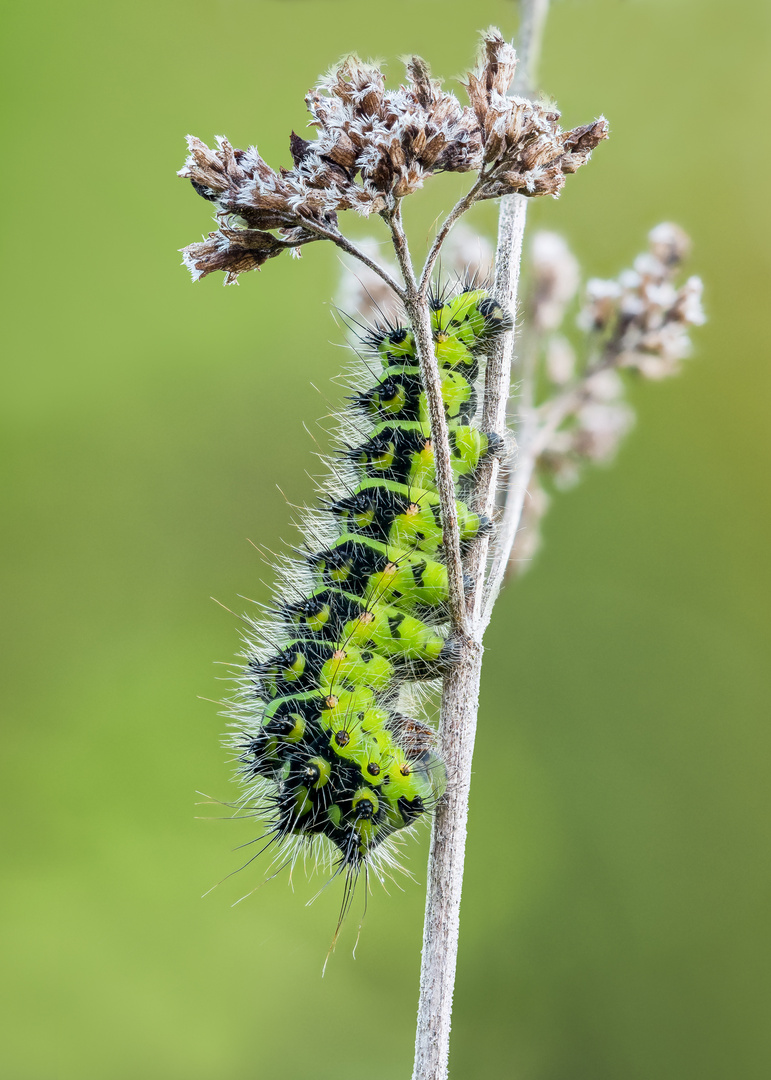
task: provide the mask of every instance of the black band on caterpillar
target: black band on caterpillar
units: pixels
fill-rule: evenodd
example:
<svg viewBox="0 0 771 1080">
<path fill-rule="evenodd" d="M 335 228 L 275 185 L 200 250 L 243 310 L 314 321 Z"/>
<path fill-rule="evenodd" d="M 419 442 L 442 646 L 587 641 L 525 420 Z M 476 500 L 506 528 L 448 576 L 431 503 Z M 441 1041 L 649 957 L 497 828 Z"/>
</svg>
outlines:
<svg viewBox="0 0 771 1080">
<path fill-rule="evenodd" d="M 402 367 L 393 365 L 387 368 L 383 378 L 372 387 L 350 398 L 355 408 L 373 421 L 413 421 L 428 422 L 428 410 L 426 397 L 421 384 L 419 366 Z M 441 375 L 443 398 L 448 421 L 468 422 L 474 415 L 477 405 L 477 394 L 474 386 L 462 372 L 442 370 Z"/>
<path fill-rule="evenodd" d="M 386 479 L 413 487 L 434 489 L 434 457 L 429 425 L 418 421 L 404 421 L 378 424 L 367 442 L 358 447 L 349 447 L 345 456 L 356 465 L 360 465 L 366 476 Z M 498 435 L 483 432 L 471 425 L 455 424 L 448 431 L 452 466 L 457 479 L 473 474 L 481 460 L 502 453 L 503 441 Z"/>
<path fill-rule="evenodd" d="M 446 566 L 421 552 L 405 551 L 377 540 L 345 532 L 329 549 L 316 554 L 309 554 L 307 558 L 317 577 L 319 585 L 343 587 L 348 592 L 366 599 L 414 609 L 423 614 L 433 614 L 446 619 L 448 587 Z"/>
<path fill-rule="evenodd" d="M 430 726 L 402 712 L 401 693 L 409 683 L 439 678 L 457 661 L 457 643 L 446 635 L 448 585 L 428 414 L 411 330 L 394 325 L 373 328 L 362 342 L 369 359 L 383 365 L 379 380 L 349 398 L 363 437 L 341 451 L 354 478 L 349 490 L 325 500 L 325 539 L 300 552 L 305 563 L 286 579 L 296 589 L 293 598 L 281 593 L 274 608 L 278 620 L 268 630 L 272 646 L 249 651 L 239 722 L 245 724 L 237 744 L 242 776 L 257 785 L 249 794 L 261 795 L 271 817 L 272 838 L 296 845 L 324 836 L 338 852 L 338 865 L 354 875 L 363 864 L 376 863 L 388 839 L 430 812 L 445 789 L 446 775 Z M 480 357 L 496 337 L 512 327 L 511 317 L 482 289 L 466 289 L 453 295 L 447 290 L 432 294 L 432 324 L 458 495 L 457 510 L 462 545 L 490 530 L 491 523 L 468 507 L 460 496 L 482 460 L 505 453 L 505 439 L 474 426 Z"/>
<path fill-rule="evenodd" d="M 368 479 L 362 481 L 353 493 L 336 502 L 329 504 L 327 509 L 339 518 L 348 531 L 403 548 L 415 547 L 427 552 L 437 552 L 442 544 L 440 502 L 438 493 L 387 480 Z M 489 530 L 490 524 L 486 517 L 474 513 L 463 503 L 458 500 L 457 507 L 461 543 L 466 544 Z"/>
</svg>

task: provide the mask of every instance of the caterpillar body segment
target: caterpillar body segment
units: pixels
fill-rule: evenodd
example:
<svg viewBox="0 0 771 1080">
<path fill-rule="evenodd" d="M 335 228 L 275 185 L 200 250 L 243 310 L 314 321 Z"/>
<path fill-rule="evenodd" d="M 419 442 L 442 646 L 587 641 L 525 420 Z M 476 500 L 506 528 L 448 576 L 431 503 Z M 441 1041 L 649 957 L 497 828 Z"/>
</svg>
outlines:
<svg viewBox="0 0 771 1080">
<path fill-rule="evenodd" d="M 318 585 L 339 586 L 371 603 L 380 601 L 398 607 L 402 606 L 424 614 L 447 618 L 448 582 L 446 566 L 423 552 L 405 550 L 371 538 L 351 533 L 344 533 L 337 542 L 328 549 L 308 558 L 315 573 Z"/>
<path fill-rule="evenodd" d="M 281 652 L 263 663 L 253 665 L 251 671 L 255 678 L 255 691 L 266 700 L 317 689 L 326 694 L 334 694 L 341 689 L 350 690 L 362 685 L 385 695 L 393 693 L 395 678 L 395 666 L 388 658 L 378 653 L 348 644 L 343 648 L 340 643 L 315 638 L 291 640 Z"/>
<path fill-rule="evenodd" d="M 330 505 L 329 510 L 340 518 L 342 524 L 349 531 L 399 547 L 414 547 L 429 553 L 437 553 L 443 542 L 441 523 L 440 501 L 437 493 L 388 480 L 368 479 L 360 483 L 353 493 Z M 488 519 L 473 512 L 458 499 L 457 508 L 461 543 L 466 544 L 489 531 L 491 526 Z"/>
<path fill-rule="evenodd" d="M 277 785 L 279 817 L 274 826 L 284 836 L 299 830 L 325 833 L 341 850 L 348 861 L 357 864 L 367 853 L 367 848 L 432 808 L 444 790 L 444 769 L 437 755 L 430 748 L 416 752 L 398 744 L 399 723 L 392 722 L 389 712 L 377 705 L 375 695 L 364 687 L 332 695 L 317 690 L 273 700 L 264 711 L 261 730 L 242 743 L 242 759 L 252 776 L 266 777 Z M 366 829 L 359 829 L 361 819 L 370 823 Z"/>
<path fill-rule="evenodd" d="M 348 490 L 331 494 L 309 533 L 308 547 L 277 599 L 269 645 L 251 647 L 243 682 L 238 749 L 241 775 L 268 805 L 273 839 L 294 846 L 323 836 L 337 853 L 337 866 L 354 876 L 363 865 L 389 864 L 387 840 L 430 813 L 445 789 L 447 775 L 430 727 L 404 710 L 409 687 L 443 677 L 457 660 L 458 645 L 448 634 L 448 581 L 428 411 L 412 333 L 407 327 L 374 328 L 364 339 L 365 357 L 380 366 L 380 375 L 350 398 L 356 440 L 342 450 Z M 491 529 L 490 521 L 470 508 L 462 498 L 482 461 L 504 453 L 505 440 L 474 425 L 480 359 L 499 335 L 511 328 L 511 318 L 486 291 L 475 288 L 433 297 L 431 317 L 458 497 L 455 505 L 463 548 Z"/>
<path fill-rule="evenodd" d="M 422 387 L 420 369 L 415 363 L 409 366 L 391 365 L 387 367 L 381 380 L 372 387 L 351 397 L 354 408 L 373 421 L 403 420 L 429 423 L 429 416 L 426 395 Z M 445 412 L 448 421 L 467 422 L 473 417 L 477 407 L 477 393 L 469 372 L 459 372 L 442 369 L 440 375 Z"/>
<path fill-rule="evenodd" d="M 467 289 L 445 302 L 441 297 L 435 297 L 431 317 L 432 331 L 434 336 L 436 356 L 440 367 L 462 367 L 470 369 L 492 339 L 512 329 L 513 321 L 510 314 L 482 289 Z M 370 349 L 378 354 L 385 364 L 397 362 L 401 359 L 414 362 L 416 354 L 414 336 L 410 329 L 398 327 L 383 331 L 375 331 L 366 339 Z"/>
<path fill-rule="evenodd" d="M 411 487 L 427 490 L 435 490 L 435 463 L 429 423 L 417 421 L 405 421 L 399 424 L 385 423 L 376 426 L 367 442 L 359 447 L 348 449 L 347 458 L 360 467 L 367 477 L 387 479 Z M 452 469 L 457 480 L 472 476 L 480 462 L 489 457 L 501 456 L 505 448 L 504 439 L 493 433 L 486 433 L 472 425 L 457 424 L 448 429 Z"/>
<path fill-rule="evenodd" d="M 306 599 L 286 606 L 284 610 L 285 618 L 292 627 L 336 643 L 349 643 L 360 649 L 370 648 L 394 660 L 412 660 L 436 665 L 435 678 L 447 667 L 450 644 L 441 633 L 406 611 L 380 602 L 367 603 L 361 598 L 338 589 L 320 589 Z"/>
</svg>

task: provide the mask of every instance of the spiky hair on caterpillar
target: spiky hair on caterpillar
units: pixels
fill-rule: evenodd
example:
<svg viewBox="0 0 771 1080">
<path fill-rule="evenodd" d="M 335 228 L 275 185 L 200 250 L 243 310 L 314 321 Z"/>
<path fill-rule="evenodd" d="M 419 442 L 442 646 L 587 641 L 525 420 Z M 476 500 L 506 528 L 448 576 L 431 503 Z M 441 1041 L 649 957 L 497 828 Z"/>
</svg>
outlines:
<svg viewBox="0 0 771 1080">
<path fill-rule="evenodd" d="M 430 725 L 408 713 L 421 687 L 443 678 L 457 660 L 457 644 L 448 633 L 448 579 L 427 404 L 412 331 L 403 325 L 378 324 L 361 333 L 359 384 L 350 398 L 340 448 L 332 460 L 332 479 L 323 486 L 320 507 L 304 515 L 305 545 L 281 567 L 273 608 L 247 637 L 246 662 L 232 716 L 237 724 L 238 776 L 246 785 L 245 801 L 268 817 L 267 847 L 275 846 L 282 866 L 313 847 L 347 878 L 342 913 L 350 902 L 358 873 L 372 869 L 379 876 L 394 863 L 393 843 L 431 813 L 446 788 L 447 772 Z M 456 483 L 456 504 L 462 549 L 491 529 L 491 522 L 463 501 L 481 461 L 504 454 L 507 443 L 499 434 L 481 431 L 474 423 L 480 360 L 497 337 L 511 328 L 511 317 L 484 288 L 462 283 L 432 295 L 431 321 Z"/>
</svg>

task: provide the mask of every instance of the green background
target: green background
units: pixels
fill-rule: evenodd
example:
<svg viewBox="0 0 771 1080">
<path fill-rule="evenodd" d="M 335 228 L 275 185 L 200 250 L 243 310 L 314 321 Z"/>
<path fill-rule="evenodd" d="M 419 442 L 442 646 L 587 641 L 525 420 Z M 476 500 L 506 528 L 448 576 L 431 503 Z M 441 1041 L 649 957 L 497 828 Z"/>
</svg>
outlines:
<svg viewBox="0 0 771 1080">
<path fill-rule="evenodd" d="M 216 713 L 223 667 L 237 648 L 237 620 L 207 599 L 210 593 L 234 611 L 268 595 L 251 538 L 273 548 L 292 535 L 286 503 L 310 499 L 314 444 L 303 429 L 341 401 L 339 332 L 329 313 L 339 268 L 335 252 L 313 245 L 300 263 L 281 259 L 227 291 L 213 278 L 193 287 L 176 251 L 208 230 L 210 209 L 176 178 L 187 132 L 258 145 L 271 164 L 288 164 L 288 131 L 305 127 L 303 95 L 317 75 L 348 49 L 389 60 L 417 50 L 446 78 L 462 73 L 486 24 L 515 32 L 514 6 L 501 0 L 393 0 L 389 3 L 221 0 L 9 4 L 3 48 L 6 361 L 2 407 L 4 538 L 3 950 L 0 1073 L 7 1080 L 408 1077 L 411 1065 L 427 835 L 411 846 L 404 891 L 375 889 L 354 960 L 355 916 L 322 981 L 321 969 L 340 899 L 335 888 L 305 909 L 319 882 L 276 880 L 232 908 L 264 875 L 257 864 L 199 898 L 237 863 L 254 825 L 194 819 L 227 810 L 195 807 L 196 790 L 232 799 Z M 474 783 L 453 1037 L 453 1076 L 556 1080 L 758 1080 L 769 1076 L 769 611 L 768 406 L 769 147 L 762 110 L 770 92 L 771 9 L 765 0 L 564 0 L 550 16 L 541 81 L 572 125 L 606 113 L 613 135 L 556 201 L 532 206 L 532 222 L 565 232 L 589 274 L 611 275 L 630 262 L 653 223 L 673 218 L 696 239 L 691 269 L 705 277 L 710 324 L 697 335 L 698 355 L 681 379 L 632 391 L 640 422 L 611 471 L 598 470 L 553 505 L 537 565 L 502 597 L 489 636 Z M 418 250 L 456 188 L 442 179 L 412 200 L 412 237 Z M 493 207 L 476 220 L 492 231 Z"/>
</svg>

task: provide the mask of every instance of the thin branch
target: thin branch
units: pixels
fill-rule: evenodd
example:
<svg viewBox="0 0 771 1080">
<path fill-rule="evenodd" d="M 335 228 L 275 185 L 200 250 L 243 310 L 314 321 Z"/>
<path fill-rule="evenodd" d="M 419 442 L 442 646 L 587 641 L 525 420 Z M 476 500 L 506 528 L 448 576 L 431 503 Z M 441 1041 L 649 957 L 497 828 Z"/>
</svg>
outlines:
<svg viewBox="0 0 771 1080">
<path fill-rule="evenodd" d="M 476 729 L 483 648 L 481 641 L 486 623 L 482 607 L 488 543 L 486 537 L 478 542 L 466 561 L 466 571 L 472 578 L 472 591 L 466 602 L 470 628 L 458 663 L 444 681 L 440 725 L 441 746 L 448 768 L 448 791 L 437 809 L 433 825 L 429 863 L 413 1080 L 443 1080 L 447 1077 L 451 1016 L 459 937 L 459 915 L 463 877 L 471 770 Z M 515 195 L 502 199 L 496 260 L 495 296 L 516 315 L 520 263 L 526 213 L 526 198 Z M 505 433 L 514 332 L 505 335 L 488 358 L 482 415 L 482 430 Z M 520 66 L 514 88 L 519 94 L 530 88 L 549 0 L 521 0 Z M 492 512 L 500 465 L 496 460 L 479 469 L 472 504 L 475 510 Z M 508 527 L 516 534 L 528 475 L 520 470 L 521 500 L 511 502 Z M 443 228 L 443 240 L 456 218 Z"/>
<path fill-rule="evenodd" d="M 502 201 L 500 213 L 494 289 L 496 298 L 515 315 L 517 308 L 520 266 L 528 199 L 519 195 L 512 195 Z M 484 397 L 481 424 L 483 430 L 503 434 L 507 432 L 507 406 L 510 394 L 512 361 L 515 335 L 513 330 L 497 341 L 488 358 L 485 376 Z M 490 517 L 494 514 L 500 463 L 495 460 L 484 464 L 479 471 L 474 493 L 474 505 Z M 472 551 L 466 568 L 473 581 L 473 609 L 475 624 L 480 618 L 489 542 L 485 537 Z M 479 624 L 477 630 L 480 640 L 485 627 Z"/>
<path fill-rule="evenodd" d="M 458 949 L 460 904 L 462 888 L 472 759 L 476 730 L 483 647 L 477 639 L 466 641 L 461 659 L 446 678 L 443 687 L 440 733 L 442 754 L 446 763 L 448 778 L 447 792 L 437 808 L 433 821 L 429 861 L 413 1080 L 446 1080 L 449 1049 L 451 1017 Z"/>
<path fill-rule="evenodd" d="M 458 662 L 444 681 L 439 736 L 449 775 L 447 791 L 436 812 L 431 839 L 414 1073 L 413 1080 L 444 1080 L 447 1074 L 450 1023 L 457 956 L 471 770 L 476 729 L 483 649 L 481 641 L 484 625 L 480 618 L 488 542 L 486 537 L 477 542 L 466 561 L 466 572 L 473 584 L 466 602 L 470 618 L 469 635 Z M 513 195 L 502 202 L 495 291 L 498 299 L 515 310 L 526 202 L 523 196 Z M 504 432 L 509 391 L 513 332 L 506 334 L 488 358 L 482 416 L 483 430 Z M 492 513 L 500 464 L 497 460 L 481 465 L 472 498 L 475 509 Z"/>
<path fill-rule="evenodd" d="M 533 411 L 535 391 L 535 364 L 533 355 L 523 358 L 519 391 L 521 421 L 517 434 L 516 468 L 511 469 L 504 504 L 504 512 L 498 524 L 492 562 L 484 589 L 477 590 L 477 611 L 482 635 L 489 624 L 493 607 L 503 582 L 522 514 L 527 488 L 534 471 L 538 453 L 535 446 L 536 426 Z M 522 0 L 518 55 L 519 61 L 512 88 L 514 93 L 529 95 L 533 92 L 550 0 Z M 522 222 L 515 221 L 513 200 L 519 198 L 524 205 L 525 198 L 513 196 L 502 202 L 499 223 L 499 237 L 496 261 L 496 293 L 502 301 L 507 283 L 515 305 L 524 232 L 526 204 L 522 209 Z M 504 260 L 507 252 L 510 261 L 516 244 L 516 281 L 508 281 L 510 271 Z M 504 353 L 508 345 L 508 379 L 511 371 L 511 345 L 504 343 Z M 503 394 L 503 385 L 497 389 Z"/>
<path fill-rule="evenodd" d="M 443 223 L 433 243 L 428 255 L 420 278 L 419 291 L 421 296 L 426 295 L 433 271 L 442 246 L 452 228 L 456 222 L 473 204 L 484 180 L 480 177 L 465 196 L 457 202 Z"/>
<path fill-rule="evenodd" d="M 385 216 L 392 233 L 395 252 L 405 283 L 406 291 L 404 301 L 415 335 L 416 350 L 421 371 L 422 384 L 426 394 L 441 514 L 444 559 L 448 572 L 448 597 L 452 632 L 465 635 L 465 594 L 455 487 L 455 477 L 452 467 L 447 423 L 439 367 L 436 359 L 427 295 L 421 294 L 415 275 L 397 203 L 397 209 Z"/>
<path fill-rule="evenodd" d="M 531 95 L 535 89 L 538 65 L 541 56 L 543 36 L 550 0 L 520 0 L 520 22 L 518 34 L 518 54 L 519 62 L 512 89 L 515 94 Z"/>
<path fill-rule="evenodd" d="M 340 248 L 361 262 L 378 275 L 394 292 L 405 304 L 408 296 L 405 291 L 388 272 L 371 259 L 360 249 L 350 241 L 337 230 L 327 230 L 313 222 L 303 222 L 303 228 L 307 231 L 315 233 L 322 238 L 330 240 Z"/>
</svg>

